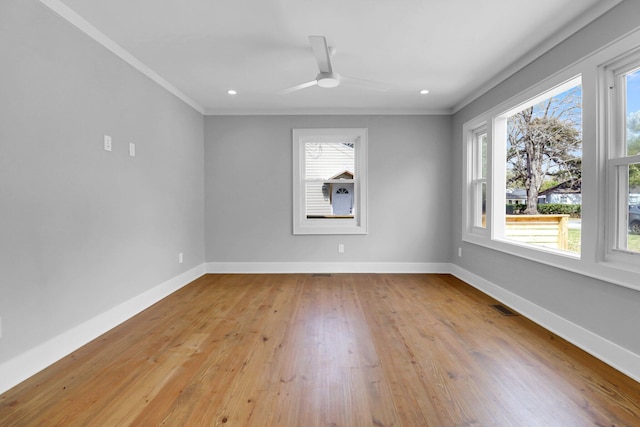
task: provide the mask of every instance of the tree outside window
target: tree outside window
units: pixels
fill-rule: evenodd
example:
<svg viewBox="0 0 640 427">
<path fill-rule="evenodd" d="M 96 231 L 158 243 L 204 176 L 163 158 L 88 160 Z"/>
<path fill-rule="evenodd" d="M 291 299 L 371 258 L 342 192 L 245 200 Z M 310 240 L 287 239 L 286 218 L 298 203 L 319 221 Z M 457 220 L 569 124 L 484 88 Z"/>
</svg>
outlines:
<svg viewBox="0 0 640 427">
<path fill-rule="evenodd" d="M 581 162 L 582 143 L 581 120 L 581 86 L 576 86 L 566 91 L 548 98 L 534 105 L 524 109 L 508 117 L 507 122 L 507 148 L 506 160 L 507 188 L 518 188 L 526 190 L 526 207 L 523 214 L 538 215 L 538 197 L 541 191 L 551 187 L 566 188 L 581 187 Z"/>
</svg>

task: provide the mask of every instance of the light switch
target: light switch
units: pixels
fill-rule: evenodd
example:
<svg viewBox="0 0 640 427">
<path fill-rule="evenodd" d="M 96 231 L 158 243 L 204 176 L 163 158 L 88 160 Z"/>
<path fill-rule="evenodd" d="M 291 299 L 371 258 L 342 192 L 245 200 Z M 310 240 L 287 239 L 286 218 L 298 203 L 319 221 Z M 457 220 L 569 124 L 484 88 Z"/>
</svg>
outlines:
<svg viewBox="0 0 640 427">
<path fill-rule="evenodd" d="M 104 135 L 104 150 L 109 152 L 112 151 L 112 138 L 108 135 Z"/>
<path fill-rule="evenodd" d="M 129 144 L 129 153 L 130 157 L 135 157 L 135 144 L 131 142 Z"/>
</svg>

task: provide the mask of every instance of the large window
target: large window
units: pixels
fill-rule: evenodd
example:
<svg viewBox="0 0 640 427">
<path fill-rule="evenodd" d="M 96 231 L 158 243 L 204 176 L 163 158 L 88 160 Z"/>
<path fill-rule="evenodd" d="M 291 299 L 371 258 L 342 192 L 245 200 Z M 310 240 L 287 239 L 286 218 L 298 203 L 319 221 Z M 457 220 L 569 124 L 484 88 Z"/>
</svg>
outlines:
<svg viewBox="0 0 640 427">
<path fill-rule="evenodd" d="M 555 253 L 564 253 L 574 256 L 580 252 L 581 233 L 582 141 L 582 93 L 580 77 L 574 77 L 563 82 L 551 83 L 542 91 L 524 95 L 526 101 L 510 105 L 504 110 L 499 109 L 464 125 L 467 141 L 466 158 L 465 235 L 466 239 L 486 238 Z"/>
<path fill-rule="evenodd" d="M 363 234 L 367 233 L 366 222 L 366 173 L 367 129 L 294 129 L 293 134 L 293 228 L 294 234 Z"/>
<path fill-rule="evenodd" d="M 582 176 L 582 98 L 581 77 L 563 83 L 495 118 L 495 139 L 504 153 L 505 205 L 502 210 L 505 214 L 503 235 L 505 239 L 528 245 L 573 253 L 580 253 L 581 232 Z"/>
</svg>

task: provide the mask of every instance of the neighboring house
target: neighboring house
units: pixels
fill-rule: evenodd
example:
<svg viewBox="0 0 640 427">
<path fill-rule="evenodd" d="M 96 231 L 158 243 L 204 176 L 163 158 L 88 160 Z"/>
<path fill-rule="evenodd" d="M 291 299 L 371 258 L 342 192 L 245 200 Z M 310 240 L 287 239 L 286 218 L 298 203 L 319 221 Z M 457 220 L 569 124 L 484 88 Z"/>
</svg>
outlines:
<svg viewBox="0 0 640 427">
<path fill-rule="evenodd" d="M 571 182 L 565 182 L 540 192 L 538 198 L 538 204 L 571 204 L 573 205 L 582 204 L 581 183 L 581 179 Z"/>
<path fill-rule="evenodd" d="M 506 203 L 509 205 L 513 205 L 526 204 L 527 199 L 526 190 L 522 189 L 506 189 Z"/>
<path fill-rule="evenodd" d="M 332 214 L 337 216 L 352 215 L 353 213 L 354 199 L 354 185 L 352 182 L 336 183 L 331 181 L 329 182 L 323 183 L 322 188 L 323 195 L 327 194 L 330 196 L 328 200 L 332 209 Z M 355 175 L 351 172 L 346 170 L 341 173 L 330 178 L 330 180 L 352 180 Z"/>
</svg>

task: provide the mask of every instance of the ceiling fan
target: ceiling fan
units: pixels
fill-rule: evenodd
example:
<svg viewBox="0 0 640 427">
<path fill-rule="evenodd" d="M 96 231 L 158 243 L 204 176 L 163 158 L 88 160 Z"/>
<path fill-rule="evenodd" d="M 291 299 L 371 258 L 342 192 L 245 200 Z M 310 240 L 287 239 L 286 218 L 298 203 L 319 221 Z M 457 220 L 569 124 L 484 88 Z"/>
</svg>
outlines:
<svg viewBox="0 0 640 427">
<path fill-rule="evenodd" d="M 333 88 L 338 86 L 343 82 L 356 85 L 365 88 L 384 92 L 389 90 L 389 86 L 380 83 L 362 79 L 344 76 L 334 72 L 331 62 L 331 57 L 333 53 L 333 49 L 328 47 L 325 36 L 310 35 L 308 38 L 314 55 L 318 64 L 319 73 L 314 80 L 299 84 L 279 91 L 278 94 L 286 94 L 317 85 L 323 88 Z"/>
</svg>

